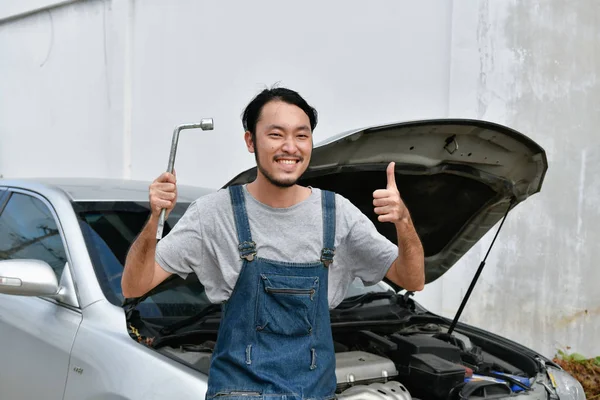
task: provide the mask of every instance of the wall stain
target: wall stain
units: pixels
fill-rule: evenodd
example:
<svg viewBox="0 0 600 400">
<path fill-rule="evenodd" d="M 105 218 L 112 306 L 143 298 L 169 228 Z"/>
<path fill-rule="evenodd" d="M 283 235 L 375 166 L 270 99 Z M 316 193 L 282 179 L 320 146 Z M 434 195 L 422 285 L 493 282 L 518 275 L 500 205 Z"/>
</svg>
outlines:
<svg viewBox="0 0 600 400">
<path fill-rule="evenodd" d="M 491 25 L 489 14 L 489 2 L 485 0 L 480 3 L 479 10 L 479 18 L 477 28 L 477 36 L 479 59 L 480 68 L 478 80 L 477 93 L 477 99 L 478 105 L 477 114 L 478 118 L 484 117 L 487 111 L 489 100 L 489 89 L 487 83 L 488 74 L 493 71 L 494 64 L 493 37 L 490 33 Z"/>
<path fill-rule="evenodd" d="M 54 46 L 54 22 L 52 16 L 51 10 L 47 10 L 47 14 L 49 19 L 50 31 L 50 37 L 48 50 L 45 58 L 43 61 L 40 65 L 40 67 L 42 67 L 46 64 L 50 57 L 52 50 Z"/>
<path fill-rule="evenodd" d="M 583 317 L 600 316 L 600 307 L 590 310 L 587 309 L 579 311 L 575 313 L 561 318 L 556 325 L 559 328 L 563 328 L 572 323 Z"/>
</svg>

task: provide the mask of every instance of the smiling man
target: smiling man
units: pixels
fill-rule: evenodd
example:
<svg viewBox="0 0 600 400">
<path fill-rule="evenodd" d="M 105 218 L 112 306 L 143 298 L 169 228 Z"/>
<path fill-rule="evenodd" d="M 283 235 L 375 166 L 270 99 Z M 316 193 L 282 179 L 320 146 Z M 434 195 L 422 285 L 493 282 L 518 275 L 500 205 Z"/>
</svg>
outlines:
<svg viewBox="0 0 600 400">
<path fill-rule="evenodd" d="M 174 273 L 183 277 L 194 272 L 205 287 L 207 296 L 212 302 L 222 304 L 222 315 L 217 342 L 212 356 L 206 398 L 290 400 L 335 398 L 335 359 L 328 311 L 340 303 L 352 281 L 358 277 L 368 286 L 386 277 L 408 290 L 422 290 L 424 283 L 424 256 L 422 246 L 395 182 L 393 161 L 387 168 L 387 187 L 373 192 L 373 207 L 380 223 L 395 223 L 398 239 L 398 247 L 386 239 L 363 213 L 342 196 L 316 188 L 299 186 L 297 182 L 309 165 L 313 146 L 313 132 L 317 124 L 317 112 L 296 92 L 283 88 L 262 90 L 247 106 L 242 117 L 248 151 L 254 153 L 257 165 L 257 178 L 247 185 L 234 186 L 196 200 L 168 235 L 156 245 L 155 235 L 161 208 L 172 210 L 176 201 L 176 177 L 165 172 L 150 185 L 151 218 L 129 251 L 122 280 L 124 297 L 139 297 Z"/>
</svg>

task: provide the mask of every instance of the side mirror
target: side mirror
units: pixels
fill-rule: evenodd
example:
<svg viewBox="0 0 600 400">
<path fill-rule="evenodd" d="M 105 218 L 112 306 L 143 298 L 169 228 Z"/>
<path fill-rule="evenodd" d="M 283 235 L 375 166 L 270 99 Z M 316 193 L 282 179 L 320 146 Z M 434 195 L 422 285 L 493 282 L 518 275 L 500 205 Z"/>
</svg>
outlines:
<svg viewBox="0 0 600 400">
<path fill-rule="evenodd" d="M 30 259 L 23 259 L 19 260 L 10 260 L 0 261 L 0 293 L 7 294 L 27 296 L 52 296 L 57 294 L 59 289 L 58 283 L 54 272 L 50 265 L 43 261 Z"/>
</svg>

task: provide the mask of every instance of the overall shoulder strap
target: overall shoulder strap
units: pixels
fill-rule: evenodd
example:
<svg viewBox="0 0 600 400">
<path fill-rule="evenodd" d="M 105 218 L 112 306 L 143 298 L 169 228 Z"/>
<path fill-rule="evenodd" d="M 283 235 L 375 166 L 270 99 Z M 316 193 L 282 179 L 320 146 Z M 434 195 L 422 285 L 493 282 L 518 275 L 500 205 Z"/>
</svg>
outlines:
<svg viewBox="0 0 600 400">
<path fill-rule="evenodd" d="M 335 195 L 333 192 L 322 190 L 322 204 L 323 226 L 323 247 L 321 255 L 321 260 L 327 268 L 332 263 L 335 251 L 336 216 Z"/>
<path fill-rule="evenodd" d="M 253 260 L 256 253 L 256 246 L 252 239 L 245 203 L 244 190 L 242 186 L 238 185 L 228 187 L 232 204 L 234 215 L 238 239 L 239 242 L 238 247 L 240 253 L 240 257 L 249 261 Z"/>
</svg>

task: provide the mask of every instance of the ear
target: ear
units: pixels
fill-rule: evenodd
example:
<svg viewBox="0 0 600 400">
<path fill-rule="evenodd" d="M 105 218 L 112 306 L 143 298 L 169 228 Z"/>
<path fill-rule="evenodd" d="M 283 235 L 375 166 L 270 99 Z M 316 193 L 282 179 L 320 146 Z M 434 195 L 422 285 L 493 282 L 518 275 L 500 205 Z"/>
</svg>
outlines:
<svg viewBox="0 0 600 400">
<path fill-rule="evenodd" d="M 254 144 L 252 140 L 252 135 L 250 131 L 246 131 L 244 135 L 244 139 L 246 143 L 247 148 L 250 153 L 254 153 L 255 151 Z"/>
</svg>

